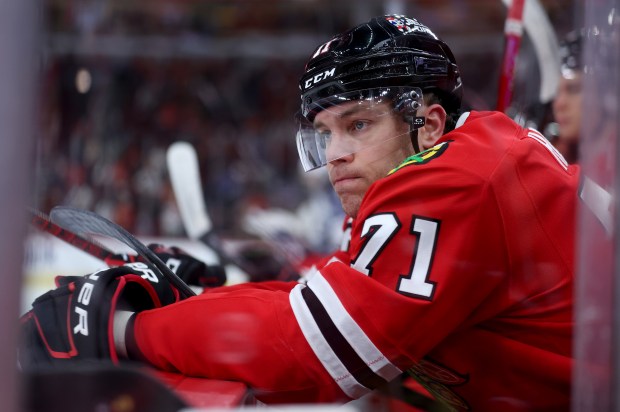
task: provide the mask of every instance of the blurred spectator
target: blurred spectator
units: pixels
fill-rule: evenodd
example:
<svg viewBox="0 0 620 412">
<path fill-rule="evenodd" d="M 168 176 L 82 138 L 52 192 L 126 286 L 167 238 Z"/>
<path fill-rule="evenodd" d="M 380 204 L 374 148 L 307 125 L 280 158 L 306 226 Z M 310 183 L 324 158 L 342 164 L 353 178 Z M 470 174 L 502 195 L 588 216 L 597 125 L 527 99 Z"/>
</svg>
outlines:
<svg viewBox="0 0 620 412">
<path fill-rule="evenodd" d="M 560 51 L 561 57 L 561 76 L 557 94 L 554 99 L 552 106 L 555 122 L 552 143 L 570 164 L 578 161 L 579 138 L 581 130 L 582 108 L 582 91 L 583 69 L 581 56 L 582 52 L 583 30 L 578 30 L 569 33 L 562 42 Z"/>
</svg>

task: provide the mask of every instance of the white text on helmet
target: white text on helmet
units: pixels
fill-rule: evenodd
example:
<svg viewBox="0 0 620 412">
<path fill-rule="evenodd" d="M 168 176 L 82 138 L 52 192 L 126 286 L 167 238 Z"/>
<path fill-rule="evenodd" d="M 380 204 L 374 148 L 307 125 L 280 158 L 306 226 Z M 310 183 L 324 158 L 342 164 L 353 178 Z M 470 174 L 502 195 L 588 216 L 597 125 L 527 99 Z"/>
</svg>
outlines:
<svg viewBox="0 0 620 412">
<path fill-rule="evenodd" d="M 307 79 L 304 84 L 305 89 L 306 89 L 319 82 L 329 77 L 333 77 L 335 72 L 335 67 L 331 67 L 333 68 L 328 69 L 321 73 L 317 74 L 316 75 L 312 77 Z"/>
<path fill-rule="evenodd" d="M 328 51 L 330 46 L 336 39 L 332 39 L 318 48 L 313 55 L 312 58 L 314 58 L 321 54 L 322 54 Z"/>
</svg>

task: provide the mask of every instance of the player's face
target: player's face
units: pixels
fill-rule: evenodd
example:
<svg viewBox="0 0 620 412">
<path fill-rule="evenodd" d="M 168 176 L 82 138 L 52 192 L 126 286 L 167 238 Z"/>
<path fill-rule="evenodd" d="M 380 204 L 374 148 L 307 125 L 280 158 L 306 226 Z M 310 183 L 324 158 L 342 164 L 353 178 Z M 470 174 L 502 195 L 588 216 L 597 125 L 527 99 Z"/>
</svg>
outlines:
<svg viewBox="0 0 620 412">
<path fill-rule="evenodd" d="M 559 126 L 559 138 L 568 142 L 576 142 L 579 138 L 581 124 L 582 100 L 582 75 L 579 71 L 574 73 L 570 78 L 564 77 L 560 77 L 558 92 L 554 100 L 552 105 L 554 117 Z"/>
<path fill-rule="evenodd" d="M 362 200 L 369 186 L 377 180 L 386 176 L 388 172 L 413 153 L 409 132 L 409 126 L 401 117 L 394 114 L 389 103 L 374 104 L 352 101 L 321 111 L 314 120 L 314 126 L 317 131 L 326 136 L 326 147 L 325 152 L 329 177 L 332 185 L 339 198 L 346 214 L 356 218 Z"/>
</svg>

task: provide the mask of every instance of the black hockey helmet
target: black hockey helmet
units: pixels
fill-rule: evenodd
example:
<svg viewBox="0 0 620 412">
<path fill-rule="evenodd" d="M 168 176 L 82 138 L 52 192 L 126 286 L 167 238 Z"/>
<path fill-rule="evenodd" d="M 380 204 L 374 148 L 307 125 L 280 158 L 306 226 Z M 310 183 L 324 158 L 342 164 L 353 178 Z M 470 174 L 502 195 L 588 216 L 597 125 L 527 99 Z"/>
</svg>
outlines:
<svg viewBox="0 0 620 412">
<path fill-rule="evenodd" d="M 380 17 L 376 17 L 341 34 L 336 36 L 316 49 L 306 66 L 299 84 L 301 92 L 301 114 L 311 121 L 317 109 L 314 103 L 339 94 L 372 88 L 409 86 L 419 88 L 424 92 L 432 92 L 439 96 L 447 113 L 454 113 L 460 108 L 462 99 L 462 84 L 460 74 L 454 57 L 449 47 L 434 34 L 429 28 L 414 19 L 399 15 L 388 15 Z"/>
<path fill-rule="evenodd" d="M 560 44 L 560 48 L 559 52 L 561 61 L 561 72 L 564 77 L 572 77 L 574 72 L 583 70 L 583 65 L 582 52 L 585 33 L 585 29 L 579 29 L 568 33 L 564 38 Z"/>
</svg>

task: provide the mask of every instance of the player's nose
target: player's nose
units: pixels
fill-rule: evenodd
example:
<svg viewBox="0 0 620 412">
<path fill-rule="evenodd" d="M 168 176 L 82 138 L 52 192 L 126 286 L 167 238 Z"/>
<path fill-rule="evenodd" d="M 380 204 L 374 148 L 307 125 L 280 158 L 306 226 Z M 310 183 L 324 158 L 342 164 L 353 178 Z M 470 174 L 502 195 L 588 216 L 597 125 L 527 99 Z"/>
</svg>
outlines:
<svg viewBox="0 0 620 412">
<path fill-rule="evenodd" d="M 327 162 L 331 163 L 340 160 L 345 160 L 349 158 L 355 150 L 352 148 L 351 139 L 347 138 L 346 134 L 341 131 L 332 131 L 330 139 L 326 147 L 326 156 Z"/>
</svg>

